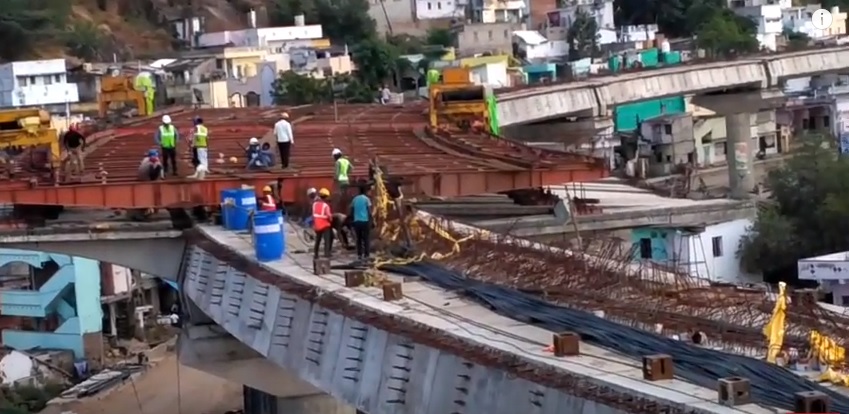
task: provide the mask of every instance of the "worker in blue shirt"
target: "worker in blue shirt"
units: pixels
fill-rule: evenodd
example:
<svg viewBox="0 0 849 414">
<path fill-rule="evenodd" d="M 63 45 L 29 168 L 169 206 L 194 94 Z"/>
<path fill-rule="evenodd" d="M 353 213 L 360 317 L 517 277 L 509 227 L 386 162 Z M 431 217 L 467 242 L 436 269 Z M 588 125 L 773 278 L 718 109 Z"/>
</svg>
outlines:
<svg viewBox="0 0 849 414">
<path fill-rule="evenodd" d="M 356 241 L 356 247 L 358 259 L 368 259 L 370 254 L 370 231 L 372 223 L 371 210 L 372 203 L 367 194 L 368 188 L 365 184 L 359 187 L 359 194 L 352 199 L 351 206 L 351 210 L 352 226 L 354 230 Z"/>
</svg>

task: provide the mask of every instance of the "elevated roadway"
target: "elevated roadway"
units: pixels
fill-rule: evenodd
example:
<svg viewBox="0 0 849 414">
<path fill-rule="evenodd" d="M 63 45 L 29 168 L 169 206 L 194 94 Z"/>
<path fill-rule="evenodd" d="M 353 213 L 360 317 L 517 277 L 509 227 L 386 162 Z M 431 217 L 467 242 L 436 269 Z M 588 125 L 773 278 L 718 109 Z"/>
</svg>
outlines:
<svg viewBox="0 0 849 414">
<path fill-rule="evenodd" d="M 500 316 L 477 304 L 417 280 L 406 279 L 402 301 L 384 302 L 377 287 L 347 288 L 339 271 L 319 277 L 310 272 L 311 257 L 291 234 L 290 255 L 278 262 L 259 264 L 254 258 L 249 236 L 205 225 L 181 232 L 152 228 L 106 230 L 106 225 L 91 224 L 90 228 L 38 234 L 30 232 L 0 237 L 0 245 L 77 255 L 124 265 L 179 281 L 188 324 L 181 335 L 180 352 L 188 365 L 241 382 L 274 397 L 275 412 L 291 414 L 329 414 L 354 412 L 343 403 L 371 414 L 518 413 L 685 413 L 750 414 L 773 413 L 772 409 L 750 404 L 730 408 L 716 403 L 717 393 L 676 379 L 653 382 L 643 380 L 640 363 L 581 342 L 581 356 L 556 358 L 543 349 L 551 342 L 551 332 Z"/>
<path fill-rule="evenodd" d="M 849 46 L 836 47 L 785 53 L 720 62 L 696 63 L 595 77 L 582 81 L 542 86 L 502 92 L 498 96 L 498 119 L 502 126 L 516 125 L 567 116 L 608 116 L 615 106 L 642 101 L 682 95 L 696 95 L 735 89 L 775 89 L 788 79 L 845 71 L 849 66 Z"/>
</svg>

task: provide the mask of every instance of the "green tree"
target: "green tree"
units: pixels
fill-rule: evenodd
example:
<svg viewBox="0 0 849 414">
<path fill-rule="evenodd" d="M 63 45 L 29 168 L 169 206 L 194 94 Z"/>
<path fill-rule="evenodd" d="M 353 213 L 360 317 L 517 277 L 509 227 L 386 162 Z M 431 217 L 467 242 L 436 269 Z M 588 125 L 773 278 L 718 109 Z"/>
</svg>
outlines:
<svg viewBox="0 0 849 414">
<path fill-rule="evenodd" d="M 61 33 L 67 18 L 70 13 L 70 3 L 57 0 L 3 0 L 0 10 L 0 38 L 8 40 L 0 44 L 0 59 L 9 60 L 14 60 L 27 57 L 37 42 L 53 40 Z"/>
<path fill-rule="evenodd" d="M 339 75 L 332 78 L 319 79 L 309 76 L 296 73 L 292 71 L 280 72 L 279 77 L 272 83 L 272 99 L 276 105 L 299 105 L 323 103 L 330 103 L 334 101 L 345 103 L 372 103 L 375 98 L 375 92 L 355 77 L 348 75 Z"/>
<path fill-rule="evenodd" d="M 335 42 L 353 45 L 365 39 L 376 37 L 375 23 L 368 14 L 369 5 L 368 0 L 273 0 L 269 13 L 269 20 L 274 25 L 294 25 L 294 16 L 303 14 L 307 24 L 321 24 L 324 31 L 324 35 Z"/>
<path fill-rule="evenodd" d="M 595 56 L 599 51 L 597 43 L 598 39 L 598 25 L 595 19 L 582 9 L 579 9 L 575 14 L 575 18 L 567 33 L 567 42 L 569 45 L 569 56 L 570 60 L 576 60 Z"/>
<path fill-rule="evenodd" d="M 802 258 L 840 251 L 849 250 L 849 239 L 846 235 L 846 230 L 849 226 L 849 182 L 844 177 L 849 176 L 849 158 L 836 156 L 837 152 L 833 145 L 828 145 L 833 139 L 821 137 L 807 137 L 802 139 L 802 146 L 791 159 L 787 160 L 782 168 L 769 172 L 765 183 L 770 193 L 771 205 L 762 212 L 741 243 L 738 254 L 745 269 L 752 272 L 764 272 L 765 276 L 778 275 L 783 280 L 792 281 L 797 261 Z"/>
<path fill-rule="evenodd" d="M 811 39 L 807 34 L 793 31 L 786 27 L 783 34 L 787 40 L 789 49 L 794 50 L 804 49 L 808 46 Z"/>
<path fill-rule="evenodd" d="M 105 37 L 99 28 L 91 22 L 81 21 L 71 25 L 65 35 L 65 44 L 70 54 L 84 60 L 91 61 L 103 58 L 101 52 L 105 46 Z"/>
<path fill-rule="evenodd" d="M 698 46 L 706 50 L 711 56 L 724 58 L 751 52 L 758 50 L 758 41 L 742 22 L 737 20 L 735 16 L 729 11 L 724 10 L 713 14 L 698 30 L 696 34 L 696 41 Z"/>
<path fill-rule="evenodd" d="M 372 88 L 376 88 L 388 81 L 390 81 L 396 73 L 407 69 L 409 62 L 403 59 L 399 59 L 400 54 L 396 48 L 388 43 L 376 38 L 370 38 L 358 44 L 353 53 L 353 60 L 357 67 L 357 75 L 360 81 Z"/>
<path fill-rule="evenodd" d="M 438 28 L 434 28 L 427 31 L 425 39 L 425 43 L 428 45 L 435 46 L 450 47 L 454 45 L 455 41 L 455 37 L 451 30 Z"/>
</svg>

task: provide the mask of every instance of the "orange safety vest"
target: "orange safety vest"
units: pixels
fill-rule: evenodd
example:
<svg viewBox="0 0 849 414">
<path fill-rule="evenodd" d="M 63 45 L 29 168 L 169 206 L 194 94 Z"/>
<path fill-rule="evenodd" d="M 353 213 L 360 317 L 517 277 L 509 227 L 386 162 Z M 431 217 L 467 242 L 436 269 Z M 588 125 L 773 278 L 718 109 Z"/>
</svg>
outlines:
<svg viewBox="0 0 849 414">
<path fill-rule="evenodd" d="M 332 213 L 329 204 L 323 201 L 315 201 L 312 207 L 313 225 L 314 231 L 321 231 L 325 230 L 331 226 Z"/>
<path fill-rule="evenodd" d="M 268 195 L 263 198 L 263 201 L 260 208 L 261 211 L 275 211 L 277 208 L 276 203 L 272 195 Z"/>
</svg>

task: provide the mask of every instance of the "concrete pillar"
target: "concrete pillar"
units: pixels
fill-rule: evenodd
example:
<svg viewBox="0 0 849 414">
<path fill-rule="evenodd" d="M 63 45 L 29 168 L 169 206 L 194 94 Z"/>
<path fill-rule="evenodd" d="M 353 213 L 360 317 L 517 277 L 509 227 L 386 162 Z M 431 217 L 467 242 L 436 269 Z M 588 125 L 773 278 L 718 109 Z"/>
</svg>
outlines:
<svg viewBox="0 0 849 414">
<path fill-rule="evenodd" d="M 244 414 L 354 414 L 359 412 L 327 394 L 319 393 L 294 396 L 278 397 L 247 386 L 243 386 Z"/>
<path fill-rule="evenodd" d="M 755 185 L 755 179 L 752 168 L 751 115 L 746 113 L 726 115 L 727 144 L 726 155 L 729 177 L 730 197 L 734 199 L 748 199 Z"/>
</svg>

